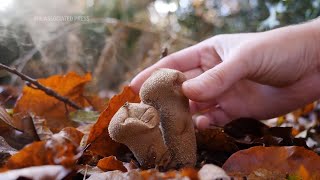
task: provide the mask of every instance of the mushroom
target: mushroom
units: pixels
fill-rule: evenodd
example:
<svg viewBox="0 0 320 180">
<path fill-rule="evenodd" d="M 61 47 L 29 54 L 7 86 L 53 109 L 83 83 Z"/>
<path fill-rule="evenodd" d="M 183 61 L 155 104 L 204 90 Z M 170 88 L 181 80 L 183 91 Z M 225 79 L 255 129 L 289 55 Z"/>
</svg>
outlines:
<svg viewBox="0 0 320 180">
<path fill-rule="evenodd" d="M 191 167 L 195 165 L 196 161 L 196 139 L 192 119 L 189 110 L 189 100 L 183 95 L 181 85 L 186 79 L 183 73 L 176 70 L 168 69 L 160 69 L 152 74 L 143 84 L 140 91 L 140 97 L 142 101 L 140 104 L 134 103 L 127 103 L 122 107 L 118 111 L 113 117 L 108 128 L 110 136 L 113 140 L 127 145 L 139 162 L 144 167 L 150 167 L 157 166 L 166 169 L 170 168 Z"/>
<path fill-rule="evenodd" d="M 179 168 L 179 167 L 194 166 L 196 162 L 196 141 L 193 123 L 191 114 L 189 110 L 189 101 L 182 91 L 182 84 L 186 79 L 185 75 L 180 71 L 169 69 L 160 69 L 155 72 L 145 81 L 140 90 L 140 96 L 143 103 L 154 107 L 160 113 L 160 127 L 164 137 L 164 140 L 171 154 L 172 160 L 169 166 Z"/>
<path fill-rule="evenodd" d="M 113 117 L 109 125 L 108 130 L 111 138 L 117 142 L 125 144 L 134 154 L 140 165 L 144 168 L 151 168 L 155 166 L 155 165 L 160 167 L 165 166 L 166 162 L 170 160 L 170 154 L 166 146 L 163 141 L 162 134 L 159 128 L 160 117 L 156 109 L 151 106 L 145 104 L 133 103 L 127 103 L 121 107 Z"/>
</svg>

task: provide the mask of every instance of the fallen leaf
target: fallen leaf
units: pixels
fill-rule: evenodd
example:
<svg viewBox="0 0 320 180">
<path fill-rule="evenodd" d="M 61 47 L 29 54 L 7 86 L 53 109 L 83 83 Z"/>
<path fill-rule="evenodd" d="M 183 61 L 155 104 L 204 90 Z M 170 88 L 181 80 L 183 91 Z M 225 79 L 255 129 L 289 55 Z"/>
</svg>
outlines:
<svg viewBox="0 0 320 180">
<path fill-rule="evenodd" d="M 311 128 L 306 131 L 306 136 L 307 142 L 309 147 L 313 149 L 317 149 L 320 148 L 320 125 L 315 125 L 315 126 Z"/>
<path fill-rule="evenodd" d="M 28 136 L 34 139 L 34 141 L 39 141 L 40 139 L 37 133 L 36 128 L 34 123 L 34 119 L 32 115 L 28 113 L 18 113 L 13 116 L 13 120 L 16 127 L 21 131 L 22 131 L 25 136 Z"/>
<path fill-rule="evenodd" d="M 71 120 L 76 122 L 83 123 L 89 123 L 87 124 L 91 123 L 92 124 L 96 122 L 99 116 L 99 113 L 95 111 L 90 111 L 80 110 L 76 110 L 78 111 L 71 112 L 69 115 Z"/>
<path fill-rule="evenodd" d="M 6 142 L 4 138 L 0 136 L 0 167 L 3 167 L 5 165 L 7 161 L 11 156 L 12 155 L 17 152 L 17 150 L 13 148 Z"/>
<path fill-rule="evenodd" d="M 22 95 L 19 100 L 18 100 L 14 109 L 14 113 L 23 112 L 33 112 L 35 115 L 45 117 L 48 121 L 48 126 L 55 132 L 57 132 L 64 127 L 74 125 L 68 118 L 66 110 L 66 105 L 62 102 L 53 97 L 49 96 L 42 91 L 32 88 L 26 85 L 23 89 Z M 53 90 L 62 96 L 66 97 L 79 105 L 83 107 L 87 106 L 88 104 L 87 100 L 83 96 L 84 91 L 84 87 L 91 79 L 91 75 L 87 74 L 84 76 L 80 76 L 72 72 L 65 75 L 56 75 L 49 77 L 45 79 L 38 79 L 39 83 Z M 67 106 L 68 112 L 74 111 L 73 107 Z"/>
<path fill-rule="evenodd" d="M 44 141 L 35 142 L 26 146 L 21 150 L 17 153 L 10 157 L 6 165 L 7 169 L 16 169 L 34 166 L 47 165 L 62 165 L 66 167 L 72 167 L 74 166 L 79 154 L 79 150 L 75 144 L 75 143 L 67 139 L 63 135 L 64 133 L 54 134 L 50 140 Z"/>
<path fill-rule="evenodd" d="M 37 180 L 52 179 L 64 179 L 71 171 L 71 170 L 59 165 L 48 165 L 44 166 L 31 167 L 15 170 L 11 170 L 4 173 L 0 173 L 0 179 L 12 180 L 21 179 L 33 179 Z"/>
<path fill-rule="evenodd" d="M 127 169 L 126 169 L 121 161 L 117 160 L 115 156 L 108 156 L 110 157 L 106 157 L 102 159 L 100 159 L 97 165 L 100 169 L 104 171 L 108 171 L 119 170 L 123 172 L 127 172 Z"/>
<path fill-rule="evenodd" d="M 108 98 L 100 98 L 99 96 L 93 95 L 85 95 L 85 97 L 87 101 L 92 107 L 94 111 L 102 112 L 106 107 L 108 103 Z"/>
<path fill-rule="evenodd" d="M 0 100 L 1 104 L 3 104 L 5 108 L 13 108 L 14 105 L 19 95 L 18 91 L 12 86 L 5 86 L 1 85 L 0 88 Z"/>
<path fill-rule="evenodd" d="M 13 120 L 9 114 L 7 112 L 5 108 L 1 105 L 0 106 L 0 120 L 1 120 L 10 126 L 14 128 L 19 129 L 14 125 Z"/>
<path fill-rule="evenodd" d="M 303 107 L 292 112 L 293 116 L 294 116 L 295 120 L 298 120 L 299 117 L 304 116 L 311 112 L 315 109 L 317 102 L 312 102 L 314 103 L 311 103 Z"/>
<path fill-rule="evenodd" d="M 140 172 L 140 176 L 141 175 L 143 179 L 183 179 L 184 177 L 188 177 L 188 179 L 195 180 L 199 179 L 198 176 L 198 172 L 196 169 L 188 168 L 184 168 L 179 171 L 175 170 L 173 170 L 165 172 L 159 172 L 158 170 L 154 169 L 145 170 Z"/>
<path fill-rule="evenodd" d="M 184 177 L 189 177 L 190 180 L 197 180 L 198 178 L 198 170 L 197 170 L 193 168 L 184 168 L 180 170 L 181 176 Z"/>
<path fill-rule="evenodd" d="M 200 164 L 209 163 L 215 164 L 221 166 L 222 166 L 225 161 L 235 152 L 239 150 L 239 148 L 233 138 L 224 132 L 223 128 L 218 127 L 214 127 L 209 129 L 204 130 L 200 130 L 196 132 L 197 146 L 198 154 L 198 161 L 202 163 Z"/>
<path fill-rule="evenodd" d="M 41 141 L 50 139 L 51 138 L 53 134 L 52 132 L 47 125 L 47 123 L 46 119 L 42 118 L 38 116 L 32 116 L 35 128 L 39 138 L 40 138 Z"/>
<path fill-rule="evenodd" d="M 304 140 L 297 138 L 292 137 L 292 127 L 270 127 L 255 119 L 249 118 L 239 118 L 225 125 L 224 132 L 234 139 L 239 149 L 245 149 L 254 146 L 261 146 L 259 145 L 268 146 L 302 146 L 307 147 Z"/>
<path fill-rule="evenodd" d="M 311 178 L 309 173 L 308 170 L 307 171 L 303 165 L 300 165 L 299 169 L 298 170 L 297 175 L 301 177 L 303 179 L 310 179 Z"/>
<path fill-rule="evenodd" d="M 36 132 L 33 122 L 32 118 L 29 116 L 21 116 L 17 119 L 19 120 L 13 120 L 8 114 L 7 120 L 5 121 L 0 120 L 0 134 L 10 146 L 16 149 L 20 149 L 24 147 L 26 145 L 35 141 L 39 140 L 39 138 Z M 2 117 L 5 117 L 3 116 L 5 112 L 2 112 Z M 19 121 L 19 124 L 15 122 L 13 121 Z"/>
<path fill-rule="evenodd" d="M 247 179 L 250 180 L 274 180 L 287 180 L 287 175 L 285 174 L 273 171 L 271 171 L 264 169 L 259 169 L 255 170 L 247 176 Z M 297 180 L 299 179 L 299 180 L 302 178 L 298 178 Z M 241 176 L 240 174 L 239 176 Z"/>
<path fill-rule="evenodd" d="M 320 177 L 320 157 L 315 152 L 306 149 L 302 147 L 295 146 L 285 147 L 266 147 L 258 146 L 248 149 L 239 151 L 235 153 L 227 160 L 223 166 L 223 169 L 231 176 L 235 175 L 240 176 L 247 176 L 253 172 L 259 169 L 264 169 L 275 173 L 279 173 L 284 175 L 289 174 L 295 174 L 299 172 L 299 169 L 302 165 L 311 177 Z"/>
<path fill-rule="evenodd" d="M 235 120 L 234 120 L 224 126 L 224 131 L 231 136 L 235 138 L 244 138 L 249 135 L 251 136 L 258 137 L 262 137 L 269 127 L 261 122 L 255 119 L 249 118 L 240 118 Z"/>
<path fill-rule="evenodd" d="M 0 136 L 0 152 L 5 152 L 10 154 L 11 155 L 16 153 L 17 151 L 16 149 L 12 147 L 6 142 L 4 138 Z"/>
<path fill-rule="evenodd" d="M 113 116 L 124 103 L 129 102 L 136 103 L 134 102 L 139 102 L 140 100 L 139 96 L 134 93 L 131 89 L 131 88 L 127 86 L 123 90 L 121 94 L 116 95 L 110 99 L 108 106 L 100 115 L 97 121 L 92 128 L 89 135 L 88 139 L 87 144 L 91 144 L 89 148 L 89 150 L 102 156 L 107 157 L 105 156 L 115 155 L 119 153 L 119 148 L 124 145 L 122 145 L 116 142 L 111 139 L 108 132 L 108 128 L 110 121 Z"/>
<path fill-rule="evenodd" d="M 82 139 L 84 135 L 84 134 L 75 128 L 73 127 L 67 127 L 63 129 L 58 133 L 62 136 L 67 139 L 71 142 L 75 143 L 76 146 L 79 146 Z"/>
<path fill-rule="evenodd" d="M 115 171 L 111 171 L 103 173 L 97 173 L 90 176 L 87 180 L 110 180 L 114 179 L 121 180 L 144 180 L 143 178 L 137 170 L 134 170 L 124 173 L 122 171 L 116 170 Z"/>
<path fill-rule="evenodd" d="M 214 128 L 207 129 L 205 130 L 201 130 L 196 133 L 197 143 L 198 149 L 204 149 L 211 152 L 216 151 L 222 151 L 230 153 L 233 153 L 239 150 L 232 137 L 225 133 L 223 128 L 216 127 Z"/>
<path fill-rule="evenodd" d="M 198 175 L 199 179 L 204 180 L 220 179 L 223 180 L 230 180 L 230 178 L 225 172 L 223 169 L 215 165 L 211 164 L 206 164 L 199 170 Z"/>
</svg>

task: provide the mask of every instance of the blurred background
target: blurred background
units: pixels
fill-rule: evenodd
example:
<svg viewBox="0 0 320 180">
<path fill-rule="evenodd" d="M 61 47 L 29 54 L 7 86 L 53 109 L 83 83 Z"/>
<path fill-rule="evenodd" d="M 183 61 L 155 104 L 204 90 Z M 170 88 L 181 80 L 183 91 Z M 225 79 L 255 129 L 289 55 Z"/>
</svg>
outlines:
<svg viewBox="0 0 320 180">
<path fill-rule="evenodd" d="M 35 78 L 45 77 L 56 74 L 62 74 L 69 71 L 74 71 L 80 74 L 91 72 L 93 77 L 92 89 L 104 96 L 109 96 L 119 89 L 122 85 L 130 81 L 133 76 L 146 67 L 158 61 L 162 51 L 165 47 L 171 53 L 194 44 L 212 36 L 223 33 L 253 32 L 267 30 L 291 24 L 300 23 L 316 17 L 320 15 L 320 0 L 201 0 L 56 0 L 52 1 L 36 0 L 0 0 L 0 62 L 15 68 L 29 76 Z M 0 84 L 22 85 L 21 80 L 17 77 L 0 70 Z"/>
</svg>

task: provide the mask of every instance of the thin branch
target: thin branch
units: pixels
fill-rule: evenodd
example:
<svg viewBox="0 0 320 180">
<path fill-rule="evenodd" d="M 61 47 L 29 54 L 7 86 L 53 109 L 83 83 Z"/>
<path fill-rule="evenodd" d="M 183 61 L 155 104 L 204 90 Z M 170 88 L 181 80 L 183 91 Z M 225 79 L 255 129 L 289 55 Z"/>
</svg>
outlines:
<svg viewBox="0 0 320 180">
<path fill-rule="evenodd" d="M 30 77 L 26 75 L 21 73 L 14 68 L 11 68 L 5 65 L 0 63 L 0 69 L 3 69 L 18 76 L 23 80 L 28 82 L 30 87 L 38 89 L 44 92 L 48 95 L 53 97 L 60 101 L 61 101 L 70 106 L 74 108 L 79 110 L 83 108 L 81 107 L 74 102 L 67 98 L 58 94 L 58 93 L 51 89 L 40 84 L 37 80 Z M 34 86 L 31 86 L 32 85 Z"/>
</svg>

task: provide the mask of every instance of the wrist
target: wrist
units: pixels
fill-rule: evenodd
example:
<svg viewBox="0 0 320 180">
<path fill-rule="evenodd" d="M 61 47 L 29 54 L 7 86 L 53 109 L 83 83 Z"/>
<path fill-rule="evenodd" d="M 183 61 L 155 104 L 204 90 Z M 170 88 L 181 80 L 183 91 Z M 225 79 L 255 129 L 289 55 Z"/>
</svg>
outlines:
<svg viewBox="0 0 320 180">
<path fill-rule="evenodd" d="M 320 43 L 319 45 L 320 39 L 320 17 L 319 17 L 311 21 L 310 22 L 308 27 L 310 30 L 311 36 L 313 37 L 312 40 L 313 44 L 313 48 L 315 55 L 315 59 L 318 63 L 318 67 L 320 67 Z"/>
</svg>

